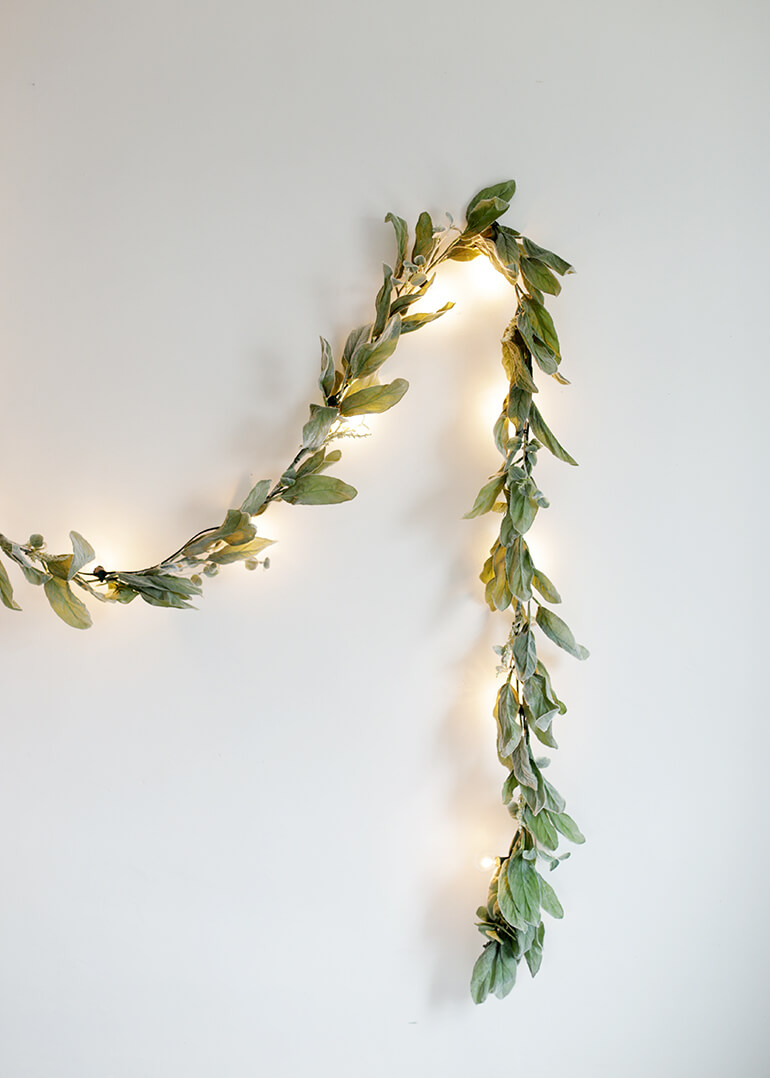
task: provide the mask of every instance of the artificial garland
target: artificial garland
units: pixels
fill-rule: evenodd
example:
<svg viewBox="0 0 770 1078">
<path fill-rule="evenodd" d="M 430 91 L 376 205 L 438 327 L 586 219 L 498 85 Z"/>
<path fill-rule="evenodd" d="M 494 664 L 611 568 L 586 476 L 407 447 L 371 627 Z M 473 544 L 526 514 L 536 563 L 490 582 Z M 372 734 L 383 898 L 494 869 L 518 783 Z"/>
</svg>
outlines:
<svg viewBox="0 0 770 1078">
<path fill-rule="evenodd" d="M 570 853 L 556 853 L 561 835 L 578 844 L 585 841 L 558 792 L 541 773 L 549 761 L 533 756 L 532 737 L 555 750 L 552 719 L 566 711 L 537 652 L 535 628 L 578 660 L 589 654 L 550 606 L 562 600 L 544 571 L 535 567 L 524 535 L 547 500 L 532 478 L 538 451 L 544 447 L 567 464 L 576 464 L 550 430 L 533 400 L 535 367 L 563 384 L 560 344 L 543 296 L 561 292 L 558 276 L 573 272 L 571 264 L 500 222 L 516 189 L 513 180 L 482 189 L 468 204 L 464 230 L 453 224 L 435 227 L 427 211 L 418 216 L 411 252 L 406 221 L 390 212 L 385 219 L 394 226 L 398 250 L 394 267 L 384 266 L 384 280 L 376 298 L 374 321 L 351 331 L 337 364 L 330 343 L 321 337 L 320 403 L 312 403 L 298 452 L 277 481 L 259 480 L 239 507 L 230 509 L 221 525 L 201 531 L 156 565 L 140 570 L 84 569 L 96 558 L 93 548 L 79 533 L 71 531 L 72 553 L 50 554 L 40 533 L 19 544 L 0 534 L 0 548 L 31 584 L 42 585 L 53 611 L 69 625 L 83 630 L 91 625 L 90 613 L 72 585 L 103 602 L 129 603 L 139 596 L 150 605 L 187 608 L 202 589 L 202 576 L 213 576 L 225 565 L 241 560 L 249 570 L 270 562 L 263 552 L 272 540 L 258 536 L 254 521 L 275 501 L 309 505 L 347 502 L 357 491 L 337 477 L 322 474 L 342 457 L 335 443 L 346 435 L 349 417 L 385 412 L 399 402 L 409 386 L 402 377 L 383 385 L 377 375 L 404 333 L 415 331 L 444 314 L 453 304 L 431 313 L 408 313 L 411 306 L 428 292 L 438 266 L 446 260 L 467 261 L 483 254 L 514 288 L 517 308 L 502 337 L 502 364 L 510 384 L 492 435 L 503 462 L 479 493 L 467 518 L 497 510 L 501 516 L 500 530 L 480 575 L 491 611 L 512 610 L 512 621 L 505 645 L 495 648 L 503 681 L 495 705 L 498 757 L 507 772 L 501 796 L 517 826 L 507 855 L 497 858 L 486 905 L 479 907 L 477 927 L 486 940 L 472 973 L 471 994 L 477 1004 L 493 993 L 502 999 L 513 988 L 519 961 L 524 958 L 533 977 L 540 967 L 545 930 L 540 911 L 560 919 L 564 912 L 550 884 L 538 871 L 539 862 L 554 870 Z M 0 597 L 7 608 L 19 610 L 8 574 L 0 558 Z"/>
</svg>

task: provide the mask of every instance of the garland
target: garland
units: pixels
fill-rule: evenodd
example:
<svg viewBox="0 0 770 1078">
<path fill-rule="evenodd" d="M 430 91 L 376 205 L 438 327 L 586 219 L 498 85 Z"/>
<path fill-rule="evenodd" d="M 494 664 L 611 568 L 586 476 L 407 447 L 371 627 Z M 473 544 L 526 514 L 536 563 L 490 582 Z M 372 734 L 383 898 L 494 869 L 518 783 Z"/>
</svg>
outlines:
<svg viewBox="0 0 770 1078">
<path fill-rule="evenodd" d="M 565 808 L 564 799 L 542 773 L 549 760 L 533 756 L 532 738 L 555 750 L 552 719 L 566 711 L 537 652 L 535 628 L 578 660 L 589 654 L 550 606 L 561 601 L 554 584 L 533 562 L 525 537 L 539 510 L 549 503 L 532 478 L 538 452 L 543 447 L 568 464 L 577 464 L 553 435 L 534 402 L 536 368 L 563 384 L 560 344 L 543 296 L 561 292 L 558 276 L 574 271 L 566 261 L 500 222 L 516 189 L 512 180 L 483 189 L 467 205 L 465 228 L 434 225 L 427 211 L 419 216 L 410 253 L 407 222 L 390 212 L 385 219 L 394 226 L 398 250 L 394 267 L 384 266 L 384 280 L 376 298 L 374 321 L 351 331 L 337 365 L 329 342 L 321 337 L 320 403 L 312 403 L 298 452 L 277 481 L 258 481 L 238 508 L 229 509 L 221 525 L 200 531 L 158 564 L 139 570 L 84 569 L 96 558 L 93 548 L 78 532 L 71 532 L 72 553 L 50 554 L 40 533 L 19 544 L 0 534 L 0 549 L 32 585 L 42 585 L 53 611 L 69 625 L 82 630 L 91 625 L 90 613 L 72 585 L 99 601 L 129 603 L 139 596 L 153 606 L 186 608 L 202 590 L 203 576 L 215 576 L 222 566 L 241 560 L 247 569 L 270 565 L 264 552 L 271 540 L 258 536 L 255 521 L 276 501 L 307 505 L 345 502 L 356 496 L 355 488 L 324 472 L 342 457 L 335 443 L 349 433 L 348 418 L 387 411 L 401 400 L 409 386 L 402 377 L 383 385 L 377 374 L 404 334 L 417 330 L 450 310 L 451 303 L 432 313 L 408 313 L 432 285 L 436 268 L 446 260 L 466 261 L 483 254 L 514 288 L 516 310 L 502 337 L 502 363 L 510 386 L 492 433 L 503 463 L 480 491 L 467 518 L 497 510 L 501 527 L 480 575 L 489 609 L 513 613 L 506 644 L 496 648 L 504 678 L 495 703 L 498 758 L 507 772 L 501 796 L 516 826 L 508 854 L 497 858 L 486 905 L 477 909 L 477 926 L 486 941 L 472 972 L 471 995 L 477 1004 L 493 993 L 502 999 L 513 988 L 520 959 L 524 958 L 533 977 L 540 967 L 545 928 L 540 913 L 563 917 L 561 903 L 537 866 L 555 869 L 570 853 L 556 854 L 561 836 L 580 844 L 584 838 Z M 19 610 L 7 572 L 0 558 L 0 598 L 8 609 Z"/>
</svg>

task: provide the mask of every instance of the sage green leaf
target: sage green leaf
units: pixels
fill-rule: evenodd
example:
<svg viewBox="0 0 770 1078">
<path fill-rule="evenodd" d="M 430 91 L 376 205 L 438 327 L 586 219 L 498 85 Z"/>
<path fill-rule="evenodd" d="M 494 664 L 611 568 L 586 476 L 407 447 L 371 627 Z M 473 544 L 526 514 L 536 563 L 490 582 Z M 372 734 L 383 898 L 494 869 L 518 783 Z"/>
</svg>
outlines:
<svg viewBox="0 0 770 1078">
<path fill-rule="evenodd" d="M 448 302 L 436 312 L 429 312 L 410 315 L 403 318 L 401 328 L 401 335 L 414 331 L 435 320 L 454 307 L 454 302 Z"/>
<path fill-rule="evenodd" d="M 502 361 L 509 383 L 531 394 L 538 392 L 538 388 L 533 379 L 532 374 L 527 364 L 527 357 L 521 345 L 525 342 L 517 333 L 512 339 L 504 339 L 502 343 Z"/>
<path fill-rule="evenodd" d="M 377 337 L 382 333 L 390 313 L 390 304 L 392 292 L 392 282 L 393 270 L 387 265 L 383 265 L 384 281 L 376 299 L 376 315 L 372 333 L 373 338 Z"/>
<path fill-rule="evenodd" d="M 483 231 L 499 218 L 509 207 L 509 203 L 502 199 L 494 197 L 477 202 L 467 214 L 467 226 L 463 235 L 468 236 L 477 234 Z"/>
<path fill-rule="evenodd" d="M 184 554 L 190 557 L 194 557 L 207 551 L 215 543 L 223 541 L 233 545 L 238 545 L 250 541 L 256 535 L 256 530 L 250 519 L 249 514 L 240 509 L 231 509 L 227 513 L 222 525 L 218 528 L 204 534 L 185 545 Z"/>
<path fill-rule="evenodd" d="M 68 581 L 70 578 L 70 570 L 73 558 L 71 553 L 66 555 L 45 555 L 45 564 L 50 574 L 58 579 Z"/>
<path fill-rule="evenodd" d="M 539 873 L 535 872 L 539 885 L 540 897 L 540 902 L 544 911 L 554 918 L 559 919 L 563 918 L 564 914 L 564 910 L 551 885 L 540 876 Z"/>
<path fill-rule="evenodd" d="M 406 309 L 418 300 L 424 296 L 435 279 L 435 274 L 433 274 L 417 291 L 400 296 L 393 300 L 391 304 L 390 311 L 391 315 L 398 313 Z"/>
<path fill-rule="evenodd" d="M 549 687 L 545 676 L 538 673 L 536 668 L 535 672 L 529 677 L 524 686 L 524 701 L 527 712 L 527 719 L 530 724 L 543 730 L 547 729 L 555 714 L 559 713 L 559 701 L 553 698 L 548 691 Z"/>
<path fill-rule="evenodd" d="M 500 999 L 504 998 L 508 995 L 515 985 L 517 969 L 517 960 L 510 941 L 506 940 L 500 943 L 497 957 L 495 985 L 493 990 L 496 997 Z"/>
<path fill-rule="evenodd" d="M 518 701 L 515 693 L 510 684 L 506 682 L 499 690 L 495 705 L 494 714 L 497 721 L 498 731 L 497 747 L 499 756 L 504 759 L 511 755 L 523 736 L 523 731 L 517 720 L 518 714 Z"/>
<path fill-rule="evenodd" d="M 543 341 L 556 356 L 560 358 L 560 346 L 552 318 L 550 314 L 542 303 L 536 300 L 523 297 L 520 304 L 525 309 L 535 334 Z"/>
<path fill-rule="evenodd" d="M 529 481 L 513 484 L 509 489 L 509 515 L 512 522 L 517 531 L 522 534 L 529 530 L 537 513 L 539 506 L 533 495 L 533 484 Z"/>
<path fill-rule="evenodd" d="M 546 806 L 548 810 L 552 815 L 562 813 L 565 807 L 565 802 L 563 797 L 555 787 L 549 783 L 547 779 L 543 779 L 546 801 Z"/>
<path fill-rule="evenodd" d="M 432 252 L 434 244 L 433 235 L 433 225 L 430 214 L 426 210 L 420 214 L 417 222 L 415 232 L 416 236 L 412 254 L 413 263 L 417 258 L 421 256 L 427 260 Z"/>
<path fill-rule="evenodd" d="M 61 578 L 52 576 L 45 581 L 44 590 L 53 611 L 64 621 L 69 625 L 78 629 L 85 629 L 91 626 L 92 620 L 89 611 L 85 605 L 73 592 L 68 582 Z"/>
<path fill-rule="evenodd" d="M 251 516 L 257 515 L 264 505 L 271 487 L 271 480 L 265 479 L 256 483 L 244 500 L 239 510 L 245 514 Z"/>
<path fill-rule="evenodd" d="M 464 519 L 470 519 L 489 512 L 492 508 L 505 483 L 505 474 L 495 476 L 482 487 L 477 496 L 472 509 L 464 515 Z"/>
<path fill-rule="evenodd" d="M 536 259 L 526 257 L 521 259 L 521 273 L 527 283 L 539 291 L 554 295 L 558 295 L 561 291 L 561 284 L 544 263 Z"/>
<path fill-rule="evenodd" d="M 89 543 L 77 531 L 70 531 L 69 535 L 73 548 L 73 554 L 68 573 L 68 579 L 70 580 L 87 564 L 95 558 L 95 552 Z"/>
<path fill-rule="evenodd" d="M 538 725 L 533 725 L 532 730 L 539 741 L 543 744 L 552 749 L 558 749 L 558 744 L 553 734 L 551 725 L 541 729 Z"/>
<path fill-rule="evenodd" d="M 557 812 L 552 815 L 553 823 L 557 830 L 563 834 L 568 839 L 576 844 L 581 844 L 585 842 L 585 838 L 573 819 L 567 814 L 563 812 Z"/>
<path fill-rule="evenodd" d="M 323 504 L 334 504 L 348 501 L 355 497 L 357 493 L 355 488 L 334 477 L 319 475 L 298 476 L 296 483 L 281 495 L 282 499 L 290 504 L 316 505 Z"/>
<path fill-rule="evenodd" d="M 338 416 L 338 408 L 310 404 L 310 419 L 304 424 L 302 434 L 302 442 L 303 448 L 315 450 L 323 444 Z"/>
<path fill-rule="evenodd" d="M 515 774 L 511 771 L 508 775 L 503 785 L 501 794 L 503 803 L 504 805 L 508 805 L 512 800 L 516 789 L 519 785 L 519 781 Z"/>
<path fill-rule="evenodd" d="M 528 625 L 521 631 L 515 635 L 513 645 L 513 655 L 517 672 L 521 681 L 525 681 L 535 673 L 537 659 L 535 637 Z"/>
<path fill-rule="evenodd" d="M 520 430 L 523 424 L 528 421 L 532 400 L 531 394 L 514 386 L 509 391 L 507 414 L 509 419 L 514 423 L 516 431 Z"/>
<path fill-rule="evenodd" d="M 502 864 L 497 884 L 496 900 L 503 918 L 512 928 L 521 929 L 526 928 L 526 922 L 514 901 L 507 873 L 507 866 L 511 863 L 510 859 Z"/>
<path fill-rule="evenodd" d="M 521 918 L 528 924 L 537 925 L 540 920 L 540 898 L 539 875 L 529 862 L 522 857 L 517 856 L 510 859 L 507 866 L 507 878 L 514 904 Z"/>
<path fill-rule="evenodd" d="M 510 204 L 516 189 L 516 184 L 514 180 L 507 180 L 481 189 L 470 201 L 466 209 L 466 219 L 475 209 L 481 202 L 496 198 Z"/>
<path fill-rule="evenodd" d="M 406 221 L 402 218 L 390 212 L 385 217 L 385 222 L 389 222 L 393 224 L 396 235 L 398 254 L 396 265 L 394 269 L 394 277 L 400 277 L 404 262 L 406 258 L 408 243 L 408 227 Z"/>
<path fill-rule="evenodd" d="M 526 788 L 537 791 L 538 779 L 526 740 L 521 740 L 511 756 L 512 771 L 522 788 Z"/>
<path fill-rule="evenodd" d="M 531 812 L 529 808 L 525 806 L 524 815 L 524 822 L 527 827 L 541 845 L 550 850 L 555 850 L 558 845 L 558 834 L 546 810 L 542 810 L 536 815 Z"/>
<path fill-rule="evenodd" d="M 451 250 L 447 256 L 449 260 L 459 261 L 463 262 L 472 260 L 479 256 L 480 250 L 473 246 L 457 243 Z"/>
<path fill-rule="evenodd" d="M 310 474 L 320 472 L 338 461 L 341 457 L 341 451 L 337 450 L 328 451 L 323 448 L 308 458 L 297 468 L 296 477 L 306 474 Z"/>
<path fill-rule="evenodd" d="M 506 274 L 514 283 L 518 276 L 520 261 L 519 249 L 516 237 L 516 233 L 504 226 L 498 226 L 495 238 L 495 246 L 498 259 L 507 272 Z"/>
<path fill-rule="evenodd" d="M 560 595 L 555 587 L 548 577 L 540 570 L 535 570 L 533 577 L 533 583 L 534 587 L 548 603 L 559 603 L 562 601 Z"/>
<path fill-rule="evenodd" d="M 541 369 L 547 374 L 554 375 L 557 371 L 560 360 L 558 356 L 553 353 L 546 343 L 539 339 L 524 306 L 525 300 L 523 299 L 516 315 L 516 324 L 520 333 Z"/>
<path fill-rule="evenodd" d="M 508 550 L 506 564 L 508 583 L 511 594 L 523 602 L 528 602 L 532 597 L 532 586 L 534 571 L 534 567 L 528 546 L 522 537 L 518 536 Z"/>
<path fill-rule="evenodd" d="M 531 975 L 533 979 L 541 967 L 543 944 L 545 927 L 541 921 L 536 930 L 534 938 L 525 954 L 525 958 L 527 962 Z"/>
<path fill-rule="evenodd" d="M 532 431 L 540 442 L 557 458 L 576 467 L 577 462 L 561 445 L 548 427 L 536 406 L 532 402 L 529 418 Z"/>
<path fill-rule="evenodd" d="M 11 583 L 4 565 L 0 561 L 0 601 L 9 609 L 17 611 L 22 609 L 15 601 L 13 595 L 13 589 Z"/>
<path fill-rule="evenodd" d="M 322 335 L 320 338 L 322 351 L 321 360 L 321 371 L 318 382 L 319 387 L 323 395 L 325 400 L 332 394 L 335 380 L 335 368 L 331 345 Z"/>
<path fill-rule="evenodd" d="M 228 564 L 253 557 L 275 541 L 262 537 L 258 537 L 242 545 L 226 546 L 221 550 L 209 554 L 208 559 L 211 563 L 219 565 Z"/>
<path fill-rule="evenodd" d="M 340 404 L 340 412 L 344 417 L 372 413 L 381 413 L 388 410 L 399 402 L 408 390 L 409 384 L 405 379 L 399 378 L 390 383 L 383 385 L 373 385 L 345 397 Z"/>
<path fill-rule="evenodd" d="M 548 250 L 542 247 L 525 237 L 521 237 L 520 241 L 525 254 L 530 258 L 534 258 L 544 263 L 549 267 L 561 275 L 575 272 L 574 267 L 559 256 Z"/>
<path fill-rule="evenodd" d="M 400 314 L 395 314 L 388 321 L 381 335 L 376 340 L 360 346 L 352 357 L 350 368 L 354 377 L 365 377 L 376 372 L 379 368 L 393 353 L 397 345 L 401 329 L 401 318 Z"/>
<path fill-rule="evenodd" d="M 486 945 L 474 966 L 471 981 L 471 995 L 475 1004 L 480 1004 L 487 998 L 495 979 L 495 973 L 499 944 L 493 942 Z"/>
<path fill-rule="evenodd" d="M 588 658 L 590 653 L 585 647 L 577 643 L 572 632 L 563 620 L 552 611 L 545 607 L 539 605 L 536 618 L 538 624 L 545 634 L 558 646 L 581 661 Z"/>
<path fill-rule="evenodd" d="M 342 361 L 342 366 L 346 370 L 351 367 L 351 364 L 354 358 L 367 343 L 369 341 L 372 329 L 372 324 L 367 324 L 356 328 L 349 333 L 343 350 Z"/>
</svg>

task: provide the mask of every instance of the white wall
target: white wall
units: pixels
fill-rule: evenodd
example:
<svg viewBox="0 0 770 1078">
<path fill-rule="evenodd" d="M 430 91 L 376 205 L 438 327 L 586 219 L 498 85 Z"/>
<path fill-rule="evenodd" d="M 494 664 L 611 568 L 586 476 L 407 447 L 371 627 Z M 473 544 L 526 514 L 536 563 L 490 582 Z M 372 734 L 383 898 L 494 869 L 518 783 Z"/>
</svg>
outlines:
<svg viewBox="0 0 770 1078">
<path fill-rule="evenodd" d="M 565 615 L 592 650 L 590 662 L 553 661 L 568 706 L 553 774 L 590 839 L 556 875 L 567 918 L 549 929 L 542 972 L 504 1001 L 473 1008 L 466 984 L 481 942 L 471 922 L 488 883 L 476 860 L 508 846 L 490 710 L 495 688 L 492 646 L 506 631 L 486 613 L 477 576 L 490 528 L 460 519 L 496 458 L 485 421 L 510 301 L 458 266 L 441 283 L 459 305 L 443 322 L 405 340 L 390 368 L 412 382 L 407 399 L 346 452 L 338 473 L 361 490 L 346 507 L 276 509 L 264 526 L 279 542 L 268 574 L 232 570 L 208 587 L 199 613 L 100 607 L 90 633 L 75 633 L 52 616 L 41 593 L 19 585 L 23 614 L 0 611 L 3 684 L 0 732 L 0 1072 L 4 1078 L 244 1078 L 251 1075 L 464 1076 L 478 1073 L 675 1078 L 767 1075 L 767 717 L 761 702 L 766 588 L 766 484 L 767 109 L 767 5 L 749 2 L 418 3 L 391 7 L 341 0 L 318 4 L 8 0 L 2 5 L 0 531 L 21 538 L 38 529 L 59 548 L 76 527 L 113 566 L 153 562 L 291 457 L 315 382 L 320 331 L 337 343 L 366 317 L 392 244 L 384 212 L 460 211 L 477 187 L 513 174 L 520 184 L 509 222 L 577 263 L 555 308 L 573 386 L 548 389 L 543 409 L 582 468 L 543 461 L 539 475 L 553 507 L 537 521 L 533 540 L 565 597 Z"/>
</svg>

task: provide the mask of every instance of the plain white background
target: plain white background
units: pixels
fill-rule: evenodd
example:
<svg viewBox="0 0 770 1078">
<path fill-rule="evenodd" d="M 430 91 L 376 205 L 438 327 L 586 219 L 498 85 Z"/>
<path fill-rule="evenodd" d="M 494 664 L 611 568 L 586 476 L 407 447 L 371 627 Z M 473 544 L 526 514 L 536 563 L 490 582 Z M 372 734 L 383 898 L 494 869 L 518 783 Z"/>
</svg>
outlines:
<svg viewBox="0 0 770 1078">
<path fill-rule="evenodd" d="M 552 503 L 533 529 L 535 551 L 565 597 L 563 613 L 593 653 L 585 665 L 553 655 L 554 681 L 568 704 L 551 773 L 590 840 L 556 874 L 567 918 L 548 926 L 543 970 L 506 999 L 474 1009 L 466 986 L 480 943 L 472 919 L 488 883 L 478 858 L 508 848 L 509 832 L 493 745 L 494 644 L 507 631 L 485 609 L 477 574 L 491 535 L 488 522 L 460 520 L 497 458 L 488 430 L 502 386 L 497 343 L 512 306 L 492 276 L 452 266 L 435 288 L 458 305 L 443 321 L 405 339 L 389 369 L 412 383 L 405 401 L 347 449 L 337 472 L 361 491 L 355 503 L 329 508 L 277 507 L 263 531 L 278 540 L 267 574 L 232 569 L 208 586 L 198 613 L 100 606 L 91 632 L 75 633 L 52 616 L 41 593 L 18 582 L 24 612 L 0 617 L 0 1072 L 4 1078 L 242 1078 L 253 1075 L 461 1076 L 507 1070 L 550 1078 L 766 1076 L 770 1067 L 767 1019 L 767 725 L 762 682 L 766 644 L 768 170 L 767 5 L 749 2 L 420 3 L 391 7 L 341 0 L 318 4 L 6 0 L 1 9 L 0 530 L 21 540 L 37 529 L 64 551 L 70 527 L 83 532 L 106 565 L 147 565 L 223 514 L 259 477 L 276 475 L 293 454 L 316 380 L 319 332 L 340 346 L 349 328 L 367 320 L 393 238 L 384 213 L 460 212 L 477 187 L 514 175 L 520 186 L 507 221 L 578 266 L 554 305 L 571 386 L 544 388 L 543 411 L 581 468 L 543 459 L 539 478 Z"/>
</svg>

